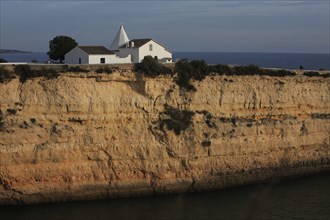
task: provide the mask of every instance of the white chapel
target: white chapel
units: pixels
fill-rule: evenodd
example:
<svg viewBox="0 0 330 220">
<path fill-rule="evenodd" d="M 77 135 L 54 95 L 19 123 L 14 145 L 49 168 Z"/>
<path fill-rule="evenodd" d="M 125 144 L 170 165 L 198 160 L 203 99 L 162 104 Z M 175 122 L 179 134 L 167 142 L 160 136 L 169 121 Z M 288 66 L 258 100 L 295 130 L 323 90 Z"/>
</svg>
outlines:
<svg viewBox="0 0 330 220">
<path fill-rule="evenodd" d="M 138 63 L 142 61 L 145 56 L 151 56 L 157 58 L 161 62 L 165 63 L 172 62 L 172 53 L 168 51 L 165 47 L 156 41 L 150 38 L 144 39 L 135 39 L 129 40 L 123 25 L 121 25 L 118 32 L 115 37 L 109 49 L 103 46 L 77 46 L 70 51 L 65 55 L 65 64 L 109 64 L 132 63 Z"/>
</svg>

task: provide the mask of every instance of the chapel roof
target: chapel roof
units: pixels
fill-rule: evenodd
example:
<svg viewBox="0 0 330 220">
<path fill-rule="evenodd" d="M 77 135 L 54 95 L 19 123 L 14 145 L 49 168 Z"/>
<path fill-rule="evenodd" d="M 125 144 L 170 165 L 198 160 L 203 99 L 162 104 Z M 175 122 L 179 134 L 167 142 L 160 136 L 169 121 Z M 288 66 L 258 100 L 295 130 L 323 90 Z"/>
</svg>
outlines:
<svg viewBox="0 0 330 220">
<path fill-rule="evenodd" d="M 114 53 L 103 46 L 77 46 L 81 49 L 87 53 L 90 54 L 98 55 L 99 54 L 114 54 Z"/>
<path fill-rule="evenodd" d="M 110 47 L 111 52 L 112 51 L 115 51 L 119 49 L 119 47 L 120 47 L 125 44 L 125 43 L 129 41 L 129 39 L 127 35 L 123 25 L 121 25 Z"/>
<path fill-rule="evenodd" d="M 134 42 L 134 47 L 132 48 L 138 48 L 144 45 L 153 39 L 148 38 L 150 39 L 133 39 L 128 42 L 128 43 L 130 46 L 131 48 L 131 42 Z M 121 48 L 125 48 L 126 46 L 126 44 L 125 44 L 120 47 Z"/>
</svg>

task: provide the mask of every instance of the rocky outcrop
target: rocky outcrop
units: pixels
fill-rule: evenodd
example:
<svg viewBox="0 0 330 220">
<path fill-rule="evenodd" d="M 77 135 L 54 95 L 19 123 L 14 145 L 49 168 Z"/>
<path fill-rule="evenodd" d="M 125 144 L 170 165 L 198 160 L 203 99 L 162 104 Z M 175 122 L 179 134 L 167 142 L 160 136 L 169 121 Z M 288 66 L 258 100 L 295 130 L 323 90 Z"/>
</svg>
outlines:
<svg viewBox="0 0 330 220">
<path fill-rule="evenodd" d="M 187 92 L 177 87 L 172 76 L 161 76 L 154 78 L 147 78 L 137 74 L 130 70 L 117 71 L 110 75 L 93 73 L 65 73 L 55 79 L 33 78 L 21 84 L 17 78 L 0 85 L 0 204 L 28 204 L 32 203 L 130 196 L 216 189 L 255 182 L 266 181 L 273 178 L 300 175 L 330 170 L 330 107 L 329 78 L 297 76 L 290 77 L 244 76 L 209 76 L 202 81 L 193 82 L 197 92 Z"/>
</svg>

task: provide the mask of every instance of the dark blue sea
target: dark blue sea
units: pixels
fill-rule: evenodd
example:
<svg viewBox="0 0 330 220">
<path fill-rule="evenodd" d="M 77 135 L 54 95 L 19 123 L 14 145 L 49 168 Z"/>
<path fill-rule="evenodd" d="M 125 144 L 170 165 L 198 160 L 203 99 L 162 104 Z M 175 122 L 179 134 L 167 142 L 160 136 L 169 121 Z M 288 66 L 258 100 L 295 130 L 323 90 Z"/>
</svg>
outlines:
<svg viewBox="0 0 330 220">
<path fill-rule="evenodd" d="M 49 58 L 47 54 L 45 53 L 0 53 L 0 58 L 1 58 L 9 62 L 31 62 L 34 60 L 38 62 L 39 63 L 45 63 L 47 62 Z"/>
<path fill-rule="evenodd" d="M 299 220 L 303 219 L 330 220 L 330 172 L 321 174 L 282 181 L 277 181 L 269 183 L 253 185 L 209 192 L 195 193 L 174 195 L 119 199 L 113 199 L 93 201 L 60 203 L 46 204 L 41 205 L 0 207 L 0 220 L 24 219 L 38 220 L 67 219 L 74 220 L 95 219 L 100 220 L 105 219 L 124 220 L 128 219 L 155 220 L 183 220 L 187 219 L 196 220 L 236 219 L 249 220 L 289 220 L 294 219 Z"/>
<path fill-rule="evenodd" d="M 321 69 L 330 70 L 330 54 L 314 54 L 292 53 L 236 53 L 214 52 L 173 52 L 173 60 L 183 59 L 187 59 L 192 60 L 201 59 L 205 60 L 208 64 L 219 64 L 242 65 L 246 65 L 253 64 L 257 65 L 261 67 L 278 68 L 291 69 L 299 69 L 301 65 L 305 70 L 317 70 Z M 21 54 L 0 54 L 0 58 L 7 60 L 9 62 L 32 62 L 32 60 L 36 60 L 40 63 L 45 63 L 48 59 L 47 53 L 23 53 Z"/>
<path fill-rule="evenodd" d="M 208 52 L 178 52 L 173 54 L 174 60 L 178 58 L 186 58 L 190 60 L 203 59 L 210 64 L 219 64 L 242 65 L 248 65 L 253 64 L 257 65 L 261 67 L 276 68 L 293 69 L 299 69 L 301 65 L 305 70 L 317 70 L 321 69 L 330 70 L 330 54 L 314 54 L 292 53 L 230 53 Z"/>
</svg>

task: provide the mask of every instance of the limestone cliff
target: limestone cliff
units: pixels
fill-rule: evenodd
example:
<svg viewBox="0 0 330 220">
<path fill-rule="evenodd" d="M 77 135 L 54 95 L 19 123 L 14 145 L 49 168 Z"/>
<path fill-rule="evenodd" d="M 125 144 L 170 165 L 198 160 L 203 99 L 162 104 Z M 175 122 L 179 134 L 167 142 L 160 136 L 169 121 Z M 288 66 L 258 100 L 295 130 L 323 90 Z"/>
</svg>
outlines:
<svg viewBox="0 0 330 220">
<path fill-rule="evenodd" d="M 0 85 L 0 204 L 25 204 L 41 202 L 61 201 L 191 191 L 208 190 L 268 180 L 272 178 L 307 174 L 330 169 L 330 82 L 329 78 L 298 76 L 288 77 L 246 76 L 209 76 L 202 81 L 192 82 L 196 88 L 197 92 L 188 92 L 181 90 L 173 81 L 172 76 L 161 76 L 154 78 L 147 78 L 137 74 L 130 70 L 122 71 L 117 70 L 113 74 L 81 73 L 65 73 L 55 79 L 35 78 L 22 83 L 17 78 Z"/>
</svg>

